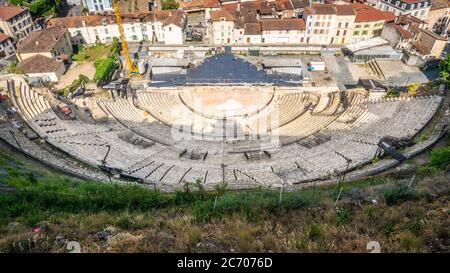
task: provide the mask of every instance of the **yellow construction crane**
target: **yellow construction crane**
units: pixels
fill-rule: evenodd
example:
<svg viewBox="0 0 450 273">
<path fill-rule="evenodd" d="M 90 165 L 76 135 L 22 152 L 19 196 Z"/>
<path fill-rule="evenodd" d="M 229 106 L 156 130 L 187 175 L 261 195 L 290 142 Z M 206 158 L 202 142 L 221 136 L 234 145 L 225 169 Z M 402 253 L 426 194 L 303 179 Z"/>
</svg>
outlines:
<svg viewBox="0 0 450 273">
<path fill-rule="evenodd" d="M 116 19 L 120 34 L 122 50 L 124 58 L 125 58 L 129 71 L 129 76 L 140 76 L 139 70 L 138 69 L 135 65 L 132 59 L 130 58 L 128 50 L 128 46 L 126 40 L 122 23 L 122 20 L 120 12 L 120 1 L 118 0 L 113 0 L 113 6 Z"/>
</svg>

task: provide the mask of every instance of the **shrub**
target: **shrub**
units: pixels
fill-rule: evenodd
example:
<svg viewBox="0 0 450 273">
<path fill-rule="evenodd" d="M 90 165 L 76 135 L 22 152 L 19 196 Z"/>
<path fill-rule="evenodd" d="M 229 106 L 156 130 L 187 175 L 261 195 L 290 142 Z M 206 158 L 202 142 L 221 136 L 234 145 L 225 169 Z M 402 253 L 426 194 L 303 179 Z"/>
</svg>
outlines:
<svg viewBox="0 0 450 273">
<path fill-rule="evenodd" d="M 99 82 L 103 82 L 109 80 L 112 75 L 114 72 L 118 67 L 118 65 L 115 57 L 108 57 L 110 58 L 106 58 L 100 59 L 94 62 L 95 72 L 94 77 L 94 81 Z"/>
<path fill-rule="evenodd" d="M 450 166 L 450 146 L 440 148 L 436 148 L 431 151 L 430 160 L 428 165 L 431 167 L 437 168 L 443 170 L 448 170 Z"/>
<path fill-rule="evenodd" d="M 417 196 L 414 192 L 410 191 L 407 187 L 403 186 L 397 188 L 385 190 L 383 193 L 383 196 L 385 200 L 388 205 L 393 205 L 401 203 L 407 201 L 412 200 L 416 200 Z"/>
<path fill-rule="evenodd" d="M 343 207 L 345 208 L 340 208 L 336 213 L 336 224 L 338 225 L 342 225 L 346 224 L 351 221 L 351 220 L 353 216 L 353 210 L 352 212 L 351 208 Z"/>
<path fill-rule="evenodd" d="M 323 237 L 324 233 L 324 229 L 323 229 L 322 225 L 315 223 L 314 223 L 309 226 L 309 228 L 308 235 L 309 239 L 314 241 L 319 239 Z"/>
<path fill-rule="evenodd" d="M 69 95 L 72 91 L 73 92 L 83 84 L 87 83 L 89 82 L 89 78 L 86 76 L 82 74 L 80 75 L 79 75 L 78 79 L 74 80 L 71 84 L 58 92 L 59 94 L 60 95 L 65 97 Z"/>
</svg>

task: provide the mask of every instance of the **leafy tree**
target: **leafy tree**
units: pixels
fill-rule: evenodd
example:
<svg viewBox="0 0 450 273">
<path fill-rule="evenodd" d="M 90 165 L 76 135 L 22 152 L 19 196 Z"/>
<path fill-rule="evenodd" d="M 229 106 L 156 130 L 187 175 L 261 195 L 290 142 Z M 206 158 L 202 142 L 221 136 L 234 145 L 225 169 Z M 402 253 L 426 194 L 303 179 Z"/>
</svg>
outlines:
<svg viewBox="0 0 450 273">
<path fill-rule="evenodd" d="M 112 40 L 110 51 L 110 55 L 113 56 L 118 56 L 120 54 L 121 48 L 121 44 L 118 38 L 116 37 L 115 36 Z"/>
<path fill-rule="evenodd" d="M 163 0 L 162 5 L 162 9 L 165 10 L 174 9 L 178 9 L 179 5 L 175 0 Z"/>
<path fill-rule="evenodd" d="M 450 79 L 450 54 L 447 54 L 445 58 L 441 61 L 439 69 L 440 69 L 440 77 L 444 79 L 445 81 L 449 81 Z"/>
<path fill-rule="evenodd" d="M 25 5 L 24 4 L 25 0 L 9 0 L 8 2 L 11 4 L 21 6 Z"/>
<path fill-rule="evenodd" d="M 27 6 L 29 9 L 30 13 L 34 16 L 44 16 L 51 15 L 57 13 L 58 8 L 61 3 L 61 0 L 9 0 L 10 3 L 14 5 Z"/>
<path fill-rule="evenodd" d="M 118 65 L 116 61 L 116 57 L 110 57 L 106 58 L 100 59 L 94 62 L 95 72 L 94 77 L 94 81 L 99 82 L 103 81 L 107 81 L 118 67 Z"/>
</svg>

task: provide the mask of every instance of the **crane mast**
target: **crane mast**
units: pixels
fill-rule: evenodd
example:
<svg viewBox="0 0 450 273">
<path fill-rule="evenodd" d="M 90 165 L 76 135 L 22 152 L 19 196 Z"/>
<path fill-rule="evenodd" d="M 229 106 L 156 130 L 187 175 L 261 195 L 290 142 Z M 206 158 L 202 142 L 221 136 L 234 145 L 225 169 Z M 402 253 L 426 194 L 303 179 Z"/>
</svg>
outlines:
<svg viewBox="0 0 450 273">
<path fill-rule="evenodd" d="M 126 40 L 122 23 L 122 20 L 119 7 L 119 0 L 113 0 L 113 4 L 114 12 L 119 30 L 120 35 L 121 39 L 122 53 L 126 61 L 129 70 L 129 74 L 132 75 L 140 75 L 138 70 L 135 65 L 132 59 L 130 58 L 128 50 L 128 46 Z"/>
</svg>

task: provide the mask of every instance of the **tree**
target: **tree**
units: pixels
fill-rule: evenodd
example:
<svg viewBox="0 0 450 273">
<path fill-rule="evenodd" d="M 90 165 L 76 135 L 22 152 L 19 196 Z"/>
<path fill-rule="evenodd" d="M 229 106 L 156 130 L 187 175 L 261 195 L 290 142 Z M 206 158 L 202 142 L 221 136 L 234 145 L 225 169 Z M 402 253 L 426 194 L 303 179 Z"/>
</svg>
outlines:
<svg viewBox="0 0 450 273">
<path fill-rule="evenodd" d="M 117 37 L 113 37 L 110 49 L 110 56 L 116 56 L 120 55 L 121 48 L 121 44 L 118 38 Z"/>
<path fill-rule="evenodd" d="M 162 5 L 162 9 L 165 10 L 174 9 L 178 9 L 179 5 L 175 0 L 163 0 Z"/>
<path fill-rule="evenodd" d="M 30 3 L 28 7 L 30 11 L 31 14 L 35 16 L 45 16 L 49 15 L 56 14 L 59 6 L 61 4 L 61 0 L 35 0 L 33 1 L 29 1 Z"/>
<path fill-rule="evenodd" d="M 95 72 L 94 77 L 94 81 L 99 82 L 103 82 L 107 81 L 118 67 L 115 56 L 106 58 L 102 59 L 99 59 L 94 62 Z"/>
<path fill-rule="evenodd" d="M 450 54 L 447 54 L 445 58 L 441 61 L 439 69 L 440 71 L 440 77 L 444 80 L 448 82 L 450 79 Z"/>
</svg>

